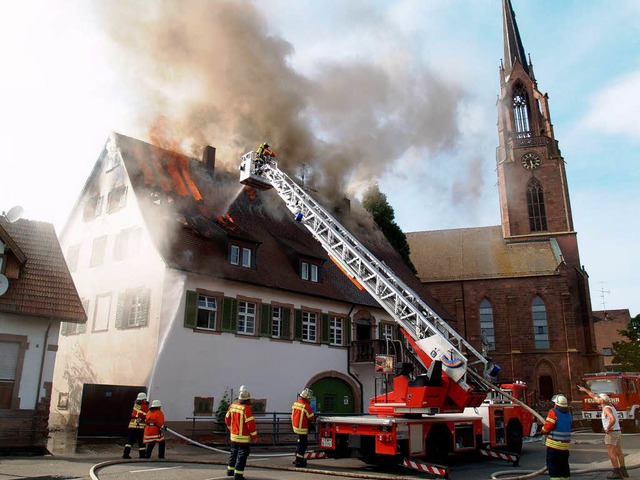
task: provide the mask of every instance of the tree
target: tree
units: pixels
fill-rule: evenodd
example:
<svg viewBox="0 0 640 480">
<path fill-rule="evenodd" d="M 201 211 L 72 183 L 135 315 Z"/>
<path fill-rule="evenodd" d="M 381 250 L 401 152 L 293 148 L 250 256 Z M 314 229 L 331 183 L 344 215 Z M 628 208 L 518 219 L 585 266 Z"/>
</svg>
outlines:
<svg viewBox="0 0 640 480">
<path fill-rule="evenodd" d="M 363 196 L 362 205 L 372 216 L 386 238 L 394 249 L 400 256 L 413 273 L 417 273 L 415 267 L 411 261 L 410 256 L 410 248 L 404 233 L 395 221 L 395 213 L 393 208 L 388 202 L 386 195 L 381 192 L 378 185 L 376 184 L 366 191 Z"/>
<path fill-rule="evenodd" d="M 629 339 L 629 341 L 621 341 L 613 342 L 613 363 L 621 365 L 621 371 L 640 371 L 640 313 L 633 318 L 629 322 L 626 329 L 619 330 L 620 334 Z"/>
</svg>

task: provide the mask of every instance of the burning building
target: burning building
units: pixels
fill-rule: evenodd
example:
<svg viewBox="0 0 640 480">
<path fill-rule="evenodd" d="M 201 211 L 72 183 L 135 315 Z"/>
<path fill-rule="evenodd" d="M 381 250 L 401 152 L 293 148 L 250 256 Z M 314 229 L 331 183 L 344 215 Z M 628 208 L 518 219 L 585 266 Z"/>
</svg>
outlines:
<svg viewBox="0 0 640 480">
<path fill-rule="evenodd" d="M 151 399 L 161 399 L 167 420 L 173 427 L 191 426 L 186 417 L 213 415 L 225 393 L 232 394 L 243 383 L 252 393 L 256 410 L 288 411 L 297 393 L 307 386 L 314 391 L 317 410 L 326 413 L 361 412 L 364 401 L 374 395 L 374 357 L 384 343 L 398 339 L 394 320 L 373 299 L 344 276 L 306 229 L 295 220 L 274 191 L 258 192 L 238 184 L 238 172 L 226 172 L 215 168 L 215 149 L 206 147 L 202 161 L 114 133 L 99 158 L 61 235 L 61 243 L 81 297 L 88 307 L 87 329 L 66 324 L 60 340 L 60 352 L 55 374 L 53 397 L 70 399 L 63 408 L 54 400 L 50 419 L 53 429 L 76 431 L 80 436 L 117 435 L 125 431 L 131 404 L 139 391 L 146 391 Z M 427 292 L 381 235 L 370 234 L 361 240 L 408 284 L 429 301 Z"/>
</svg>

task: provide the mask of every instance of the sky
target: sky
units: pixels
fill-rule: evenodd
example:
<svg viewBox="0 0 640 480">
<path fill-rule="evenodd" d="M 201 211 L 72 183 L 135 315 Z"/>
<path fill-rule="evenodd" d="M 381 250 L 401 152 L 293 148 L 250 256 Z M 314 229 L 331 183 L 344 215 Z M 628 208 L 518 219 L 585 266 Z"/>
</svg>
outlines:
<svg viewBox="0 0 640 480">
<path fill-rule="evenodd" d="M 500 221 L 496 173 L 498 71 L 503 54 L 500 0 L 198 0 L 170 1 L 0 0 L 0 56 L 4 63 L 0 79 L 0 214 L 19 204 L 25 218 L 53 223 L 60 233 L 111 131 L 165 146 L 175 146 L 194 155 L 206 144 L 217 146 L 217 161 L 231 168 L 241 153 L 268 139 L 285 169 L 300 173 L 301 169 L 325 188 L 357 198 L 373 183 L 377 183 L 395 210 L 397 224 L 406 232 L 497 225 Z M 548 93 L 551 118 L 566 166 L 572 210 L 583 265 L 589 274 L 593 310 L 629 309 L 632 316 L 640 313 L 639 213 L 640 153 L 640 0 L 511 0 L 525 50 L 531 58 L 540 91 Z"/>
</svg>

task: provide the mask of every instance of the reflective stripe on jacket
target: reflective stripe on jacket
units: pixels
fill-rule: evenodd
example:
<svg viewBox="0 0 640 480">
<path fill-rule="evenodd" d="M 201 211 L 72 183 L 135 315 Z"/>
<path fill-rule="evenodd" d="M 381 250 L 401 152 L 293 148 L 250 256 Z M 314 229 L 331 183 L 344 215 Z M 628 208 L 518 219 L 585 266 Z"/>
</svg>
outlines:
<svg viewBox="0 0 640 480">
<path fill-rule="evenodd" d="M 292 405 L 292 411 L 291 420 L 294 433 L 304 435 L 308 434 L 308 428 L 309 424 L 315 417 L 308 400 L 301 397 Z"/>
<path fill-rule="evenodd" d="M 550 410 L 542 428 L 542 433 L 548 435 L 544 446 L 558 450 L 569 450 L 570 444 L 572 417 L 571 413 L 567 411 L 564 412 L 556 408 Z"/>
<path fill-rule="evenodd" d="M 134 404 L 128 428 L 138 428 L 143 429 L 145 426 L 145 420 L 147 413 L 149 410 L 149 403 L 145 401 L 141 401 L 140 403 L 136 402 Z"/>
<path fill-rule="evenodd" d="M 257 429 L 251 408 L 248 403 L 244 404 L 237 401 L 230 405 L 225 417 L 225 423 L 230 432 L 230 438 L 232 442 L 241 443 L 249 443 L 252 437 L 257 437 Z"/>
<path fill-rule="evenodd" d="M 164 425 L 164 415 L 162 411 L 154 408 L 147 413 L 146 420 L 146 425 L 144 431 L 144 435 L 143 442 L 146 443 L 157 441 L 164 441 L 165 439 L 161 429 Z"/>
</svg>

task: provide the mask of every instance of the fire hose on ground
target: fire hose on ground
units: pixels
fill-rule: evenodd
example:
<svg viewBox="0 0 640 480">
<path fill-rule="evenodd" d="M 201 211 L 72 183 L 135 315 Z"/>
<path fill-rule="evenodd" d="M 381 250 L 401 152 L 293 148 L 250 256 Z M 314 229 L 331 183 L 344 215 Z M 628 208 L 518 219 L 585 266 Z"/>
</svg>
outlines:
<svg viewBox="0 0 640 480">
<path fill-rule="evenodd" d="M 392 477 L 378 475 L 303 468 L 297 467 L 276 466 L 256 465 L 252 464 L 252 468 L 297 471 L 325 475 L 374 480 L 387 480 Z M 546 466 L 534 471 L 508 470 L 495 472 L 489 477 L 493 480 L 524 480 L 545 474 L 547 470 Z M 474 372 L 470 370 L 469 371 L 476 379 L 489 388 L 498 392 L 517 404 L 531 412 L 540 423 L 544 424 L 545 419 L 537 412 L 523 402 L 503 391 Z M 96 473 L 101 469 L 108 466 L 120 464 L 146 462 L 155 462 L 159 460 L 129 460 L 119 459 L 98 463 L 91 468 L 89 473 L 91 480 L 100 480 Z M 219 453 L 228 454 L 228 451 L 206 445 L 183 435 L 169 428 L 165 428 L 167 432 L 184 441 L 199 447 Z M 160 460 L 161 462 L 174 463 L 216 465 L 226 465 L 227 462 L 208 460 L 190 460 L 176 459 L 174 460 Z M 594 469 L 571 470 L 571 475 L 578 475 L 590 473 L 611 471 L 611 468 L 592 468 Z M 251 457 L 269 458 L 293 456 L 292 452 L 286 453 L 252 454 Z M 394 476 L 392 480 L 415 480 L 408 477 L 400 477 Z M 640 465 L 626 466 L 627 470 L 640 468 Z"/>
</svg>

